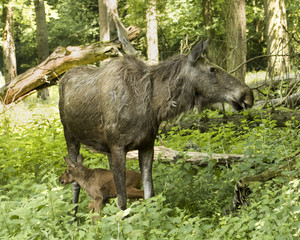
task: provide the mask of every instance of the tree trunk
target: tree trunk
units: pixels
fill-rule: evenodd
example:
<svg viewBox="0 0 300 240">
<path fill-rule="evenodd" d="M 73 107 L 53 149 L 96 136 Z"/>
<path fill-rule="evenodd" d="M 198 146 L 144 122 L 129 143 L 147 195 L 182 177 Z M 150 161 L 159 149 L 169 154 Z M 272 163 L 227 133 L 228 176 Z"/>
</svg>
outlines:
<svg viewBox="0 0 300 240">
<path fill-rule="evenodd" d="M 204 26 L 206 30 L 207 37 L 209 38 L 209 42 L 207 50 L 207 55 L 210 60 L 214 63 L 217 64 L 216 51 L 215 35 L 215 31 L 212 27 L 213 23 L 213 15 L 212 4 L 211 0 L 203 0 L 202 3 L 202 7 L 204 23 Z"/>
<path fill-rule="evenodd" d="M 34 3 L 35 7 L 36 19 L 36 24 L 37 28 L 36 31 L 37 45 L 38 63 L 40 63 L 46 59 L 49 55 L 48 36 L 46 22 L 44 0 L 35 0 Z M 44 88 L 38 92 L 38 96 L 37 97 L 42 99 L 43 100 L 47 100 L 49 97 L 49 90 L 48 88 Z"/>
<path fill-rule="evenodd" d="M 16 59 L 15 50 L 15 46 L 13 34 L 13 16 L 14 18 L 13 12 L 13 8 L 8 1 L 4 1 L 3 16 L 4 27 L 3 32 L 3 53 L 4 69 L 4 73 L 5 83 L 8 84 L 16 77 L 17 73 Z"/>
<path fill-rule="evenodd" d="M 284 0 L 264 0 L 264 4 L 266 24 L 267 46 L 267 55 L 281 55 L 279 56 L 274 56 L 270 57 L 269 62 L 269 66 L 268 71 L 270 76 L 284 74 L 282 73 L 288 72 L 290 68 L 290 64 L 288 56 L 283 56 L 289 54 L 288 39 L 288 35 L 285 29 L 287 29 L 287 21 L 285 4 Z"/>
<path fill-rule="evenodd" d="M 227 57 L 226 61 L 227 67 L 227 71 L 230 71 L 236 68 L 237 66 L 246 61 L 246 53 L 247 49 L 246 42 L 246 5 L 245 0 L 228 0 L 227 3 L 226 28 Z M 246 64 L 233 73 L 234 76 L 243 81 L 245 80 L 246 68 Z"/>
<path fill-rule="evenodd" d="M 114 25 L 113 27 L 112 23 L 113 23 L 111 18 L 109 16 L 107 5 L 107 3 L 111 0 L 98 0 L 99 17 L 100 35 L 100 41 L 103 42 L 108 42 L 113 40 L 112 32 L 113 32 L 116 30 Z"/>
<path fill-rule="evenodd" d="M 129 40 L 128 33 L 125 27 L 121 21 L 118 14 L 117 5 L 117 0 L 106 0 L 106 4 L 109 20 L 109 21 L 114 23 L 114 25 L 117 30 L 117 34 L 118 38 L 122 45 L 124 51 L 128 54 L 136 55 L 138 54 L 137 52 L 132 45 Z M 110 29 L 112 29 L 112 26 L 110 25 L 111 26 Z"/>
<path fill-rule="evenodd" d="M 148 64 L 153 65 L 153 64 L 157 64 L 159 60 L 158 44 L 157 25 L 157 20 L 156 15 L 157 17 L 156 8 L 156 0 L 150 0 L 149 2 L 149 6 L 147 10 L 146 16 L 147 26 L 147 48 Z"/>
</svg>

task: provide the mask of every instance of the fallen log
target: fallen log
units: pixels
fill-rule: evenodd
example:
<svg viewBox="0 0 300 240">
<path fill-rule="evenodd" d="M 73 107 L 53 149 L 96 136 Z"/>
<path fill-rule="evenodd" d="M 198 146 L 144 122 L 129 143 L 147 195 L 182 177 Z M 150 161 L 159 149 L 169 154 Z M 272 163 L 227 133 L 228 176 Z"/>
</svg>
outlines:
<svg viewBox="0 0 300 240">
<path fill-rule="evenodd" d="M 119 56 L 120 54 L 118 50 L 119 44 L 114 43 L 102 44 L 92 44 L 84 46 L 80 46 L 58 47 L 47 59 L 37 66 L 28 70 L 22 74 L 19 75 L 8 84 L 0 89 L 0 96 L 4 104 L 9 104 L 16 101 L 23 96 L 28 94 L 43 85 L 50 86 L 57 83 L 59 76 L 74 66 L 88 64 L 107 59 L 107 58 Z"/>
<path fill-rule="evenodd" d="M 206 167 L 211 160 L 216 160 L 216 165 L 229 166 L 234 163 L 238 162 L 242 157 L 243 159 L 243 155 L 231 154 L 212 154 L 197 152 L 182 152 L 178 151 L 162 146 L 155 146 L 154 149 L 154 160 L 158 160 L 163 162 L 166 163 L 175 162 L 184 155 L 184 160 L 189 163 L 202 167 Z M 138 159 L 138 151 L 130 151 L 129 153 L 128 151 L 126 158 L 129 159 Z"/>
<path fill-rule="evenodd" d="M 286 106 L 290 108 L 295 108 L 295 106 L 299 106 L 300 104 L 300 92 L 298 92 L 296 93 L 286 97 L 273 99 L 269 100 L 269 102 L 272 106 L 277 107 L 282 105 Z M 259 100 L 261 101 L 257 101 L 255 105 L 258 106 L 262 106 L 267 102 L 264 100 Z"/>
<path fill-rule="evenodd" d="M 298 84 L 300 81 L 300 75 L 298 74 L 287 74 L 289 75 L 281 76 L 275 76 L 274 78 L 270 78 L 261 80 L 255 82 L 247 83 L 252 89 L 255 89 L 264 87 L 268 87 L 272 84 L 274 87 L 278 86 L 281 82 L 285 82 L 289 84 Z"/>
<path fill-rule="evenodd" d="M 90 64 L 104 60 L 112 57 L 116 57 L 122 55 L 119 50 L 121 49 L 121 44 L 118 42 L 109 42 L 107 43 L 98 43 L 82 46 L 69 46 L 65 48 L 60 46 L 44 61 L 37 66 L 30 69 L 19 75 L 7 85 L 3 86 L 0 90 L 0 98 L 4 104 L 9 104 L 18 100 L 20 100 L 38 90 L 58 83 L 60 74 L 61 75 L 71 68 L 80 65 Z M 128 38 L 131 40 L 135 39 L 142 30 L 137 27 L 131 26 L 128 30 Z"/>
</svg>

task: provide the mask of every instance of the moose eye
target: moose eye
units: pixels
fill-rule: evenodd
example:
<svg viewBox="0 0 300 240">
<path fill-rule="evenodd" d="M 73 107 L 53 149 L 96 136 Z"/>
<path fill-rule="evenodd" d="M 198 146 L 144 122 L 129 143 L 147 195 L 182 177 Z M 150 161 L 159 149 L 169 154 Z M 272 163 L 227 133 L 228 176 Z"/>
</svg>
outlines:
<svg viewBox="0 0 300 240">
<path fill-rule="evenodd" d="M 209 71 L 211 72 L 209 73 L 215 73 L 216 72 L 216 68 L 214 67 L 210 67 Z"/>
</svg>

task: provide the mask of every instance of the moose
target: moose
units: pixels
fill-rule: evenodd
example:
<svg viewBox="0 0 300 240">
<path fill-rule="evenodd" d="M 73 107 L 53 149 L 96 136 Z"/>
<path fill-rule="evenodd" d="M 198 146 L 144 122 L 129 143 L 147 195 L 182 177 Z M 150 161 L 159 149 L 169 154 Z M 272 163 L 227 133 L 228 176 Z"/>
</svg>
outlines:
<svg viewBox="0 0 300 240">
<path fill-rule="evenodd" d="M 126 56 L 114 59 L 100 67 L 84 66 L 78 66 L 68 71 L 59 82 L 59 109 L 70 161 L 75 162 L 79 154 L 81 144 L 87 145 L 102 153 L 107 154 L 110 167 L 113 173 L 117 194 L 119 208 L 126 209 L 126 152 L 133 150 L 138 150 L 139 165 L 142 176 L 142 181 L 144 188 L 144 199 L 149 198 L 154 195 L 152 172 L 152 167 L 154 147 L 154 142 L 161 122 L 173 118 L 181 113 L 186 112 L 196 106 L 200 112 L 206 105 L 214 103 L 229 103 L 236 110 L 251 108 L 254 100 L 252 90 L 243 82 L 230 75 L 223 69 L 211 63 L 203 54 L 207 46 L 207 41 L 200 40 L 188 55 L 178 55 L 156 65 L 150 66 L 133 56 Z M 77 183 L 73 183 L 73 202 L 77 204 L 80 188 Z"/>
<path fill-rule="evenodd" d="M 90 169 L 83 166 L 83 156 L 80 154 L 77 158 L 76 162 L 71 161 L 69 158 L 64 157 L 67 167 L 64 173 L 60 176 L 59 181 L 62 184 L 69 184 L 75 182 L 77 182 L 81 187 L 85 189 L 92 199 L 91 203 L 89 205 L 89 210 L 93 210 L 99 213 L 102 208 L 103 204 L 110 198 L 117 197 L 117 193 L 114 182 L 113 177 L 113 173 L 110 171 L 102 168 Z M 140 174 L 134 171 L 130 170 L 126 170 L 126 189 L 128 198 L 135 200 L 144 197 L 144 192 L 141 188 L 142 178 Z M 94 216 L 94 220 L 97 220 L 98 216 Z"/>
</svg>

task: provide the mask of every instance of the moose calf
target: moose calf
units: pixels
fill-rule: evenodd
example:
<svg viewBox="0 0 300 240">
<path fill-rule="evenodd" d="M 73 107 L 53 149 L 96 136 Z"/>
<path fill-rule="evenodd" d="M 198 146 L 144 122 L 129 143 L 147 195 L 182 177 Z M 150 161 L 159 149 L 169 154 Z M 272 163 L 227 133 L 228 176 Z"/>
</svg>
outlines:
<svg viewBox="0 0 300 240">
<path fill-rule="evenodd" d="M 104 169 L 99 168 L 91 169 L 84 167 L 82 163 L 83 159 L 82 155 L 80 154 L 77 159 L 77 162 L 74 162 L 65 156 L 64 159 L 68 166 L 64 173 L 63 173 L 59 179 L 60 183 L 64 184 L 68 184 L 76 182 L 91 196 L 92 200 L 89 206 L 89 210 L 94 210 L 94 212 L 100 212 L 103 202 L 106 202 L 110 198 L 117 197 L 117 193 L 114 182 L 113 177 L 112 171 Z M 141 174 L 131 170 L 126 170 L 126 189 L 128 198 L 133 199 L 138 199 L 144 197 L 144 191 L 140 189 L 141 187 Z M 96 221 L 97 217 L 94 218 Z"/>
</svg>

